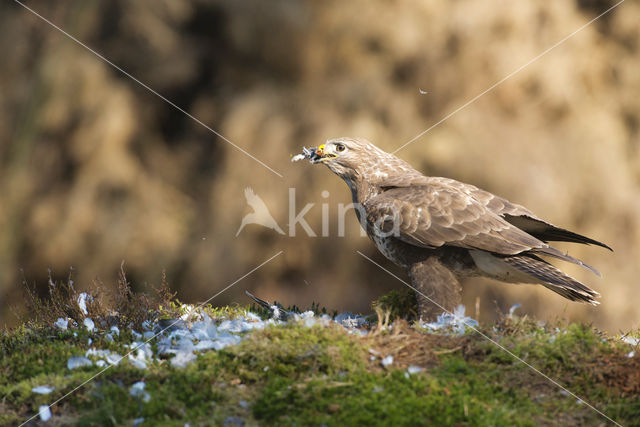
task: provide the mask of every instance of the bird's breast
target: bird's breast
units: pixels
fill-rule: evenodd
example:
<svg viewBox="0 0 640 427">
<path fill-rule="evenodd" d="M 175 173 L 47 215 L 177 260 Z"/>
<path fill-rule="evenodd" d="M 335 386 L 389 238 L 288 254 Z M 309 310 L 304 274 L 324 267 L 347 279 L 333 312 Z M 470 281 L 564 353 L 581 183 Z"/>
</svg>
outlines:
<svg viewBox="0 0 640 427">
<path fill-rule="evenodd" d="M 396 263 L 395 249 L 389 240 L 391 240 L 387 237 L 381 237 L 374 234 L 370 236 L 373 241 L 380 252 L 388 259 Z"/>
</svg>

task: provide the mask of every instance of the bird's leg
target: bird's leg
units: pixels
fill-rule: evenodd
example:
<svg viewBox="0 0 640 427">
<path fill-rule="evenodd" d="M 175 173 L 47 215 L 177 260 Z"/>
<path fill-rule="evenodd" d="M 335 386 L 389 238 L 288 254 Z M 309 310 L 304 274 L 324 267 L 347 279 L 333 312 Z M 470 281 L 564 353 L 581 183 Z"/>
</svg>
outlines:
<svg viewBox="0 0 640 427">
<path fill-rule="evenodd" d="M 417 290 L 417 296 L 419 315 L 423 321 L 430 321 L 435 320 L 437 316 L 446 310 L 452 312 L 455 307 L 461 302 L 461 287 L 456 277 L 453 272 L 443 265 L 437 257 L 430 257 L 425 260 L 412 264 L 409 271 L 413 287 Z"/>
</svg>

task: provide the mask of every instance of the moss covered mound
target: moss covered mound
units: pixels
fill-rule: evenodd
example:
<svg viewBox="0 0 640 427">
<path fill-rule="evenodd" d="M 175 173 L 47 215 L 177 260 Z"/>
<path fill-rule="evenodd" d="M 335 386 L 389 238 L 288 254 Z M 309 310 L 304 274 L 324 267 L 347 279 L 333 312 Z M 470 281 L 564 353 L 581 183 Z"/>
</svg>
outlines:
<svg viewBox="0 0 640 427">
<path fill-rule="evenodd" d="M 183 368 L 172 367 L 168 359 L 158 358 L 142 370 L 125 360 L 106 369 L 95 365 L 71 370 L 66 367 L 69 357 L 84 355 L 89 348 L 107 349 L 124 355 L 135 338 L 127 328 L 111 338 L 82 327 L 63 330 L 32 323 L 2 333 L 0 340 L 0 419 L 2 425 L 20 424 L 38 412 L 38 407 L 62 399 L 51 407 L 53 424 L 118 425 L 134 423 L 176 425 L 292 424 L 305 425 L 427 425 L 489 425 L 600 424 L 609 421 L 589 407 L 588 403 L 623 425 L 637 424 L 640 417 L 640 354 L 634 355 L 632 347 L 618 339 L 607 337 L 587 325 L 570 324 L 563 327 L 541 326 L 526 318 L 509 318 L 496 325 L 480 328 L 483 334 L 573 392 L 579 399 L 549 381 L 477 332 L 469 330 L 462 336 L 435 335 L 399 319 L 392 324 L 375 324 L 366 336 L 356 336 L 337 324 L 306 326 L 304 322 L 292 321 L 248 333 L 239 345 L 199 353 L 194 362 Z M 34 393 L 33 387 L 47 385 L 55 390 L 45 395 Z M 133 394 L 130 386 L 144 381 L 144 394 Z M 217 312 L 228 316 L 246 309 L 226 308 Z"/>
</svg>

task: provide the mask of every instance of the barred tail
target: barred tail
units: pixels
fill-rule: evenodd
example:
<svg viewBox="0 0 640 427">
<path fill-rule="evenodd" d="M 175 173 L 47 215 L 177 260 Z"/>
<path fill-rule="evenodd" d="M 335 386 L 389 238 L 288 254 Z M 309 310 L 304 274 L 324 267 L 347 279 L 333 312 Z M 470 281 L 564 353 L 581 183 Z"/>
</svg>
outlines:
<svg viewBox="0 0 640 427">
<path fill-rule="evenodd" d="M 568 299 L 572 301 L 586 302 L 593 305 L 597 305 L 600 303 L 594 299 L 600 297 L 599 293 L 593 290 L 564 273 L 549 263 L 533 255 L 519 255 L 517 256 L 509 256 L 502 259 L 507 264 L 526 274 L 530 275 L 540 280 L 542 285 Z"/>
</svg>

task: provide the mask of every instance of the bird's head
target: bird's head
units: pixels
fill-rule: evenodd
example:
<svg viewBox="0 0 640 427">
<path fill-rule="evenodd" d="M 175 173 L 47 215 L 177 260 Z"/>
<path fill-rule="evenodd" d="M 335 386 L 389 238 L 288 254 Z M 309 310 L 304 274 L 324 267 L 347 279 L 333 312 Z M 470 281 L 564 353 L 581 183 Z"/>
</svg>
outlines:
<svg viewBox="0 0 640 427">
<path fill-rule="evenodd" d="M 321 163 L 326 165 L 329 169 L 349 183 L 354 183 L 360 180 L 365 180 L 370 183 L 382 182 L 392 174 L 414 171 L 412 167 L 402 160 L 390 153 L 385 152 L 366 140 L 361 138 L 342 137 L 329 140 L 324 144 L 314 148 L 306 149 L 306 154 L 310 161 L 315 164 Z"/>
</svg>

